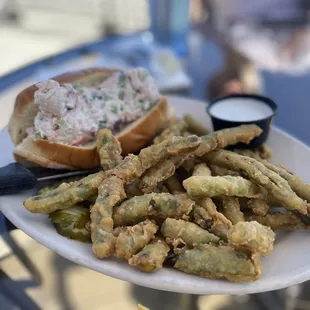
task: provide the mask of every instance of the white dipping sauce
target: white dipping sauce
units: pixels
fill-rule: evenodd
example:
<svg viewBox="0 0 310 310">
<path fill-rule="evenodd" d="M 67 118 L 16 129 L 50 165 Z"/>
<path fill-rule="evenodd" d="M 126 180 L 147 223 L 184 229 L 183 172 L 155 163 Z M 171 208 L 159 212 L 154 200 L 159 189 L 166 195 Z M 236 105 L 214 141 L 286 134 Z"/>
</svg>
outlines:
<svg viewBox="0 0 310 310">
<path fill-rule="evenodd" d="M 250 98 L 231 98 L 219 101 L 211 106 L 209 112 L 211 115 L 219 119 L 231 121 L 255 121 L 266 118 L 272 115 L 273 111 L 271 107 L 264 103 L 259 100 L 254 99 Z"/>
</svg>

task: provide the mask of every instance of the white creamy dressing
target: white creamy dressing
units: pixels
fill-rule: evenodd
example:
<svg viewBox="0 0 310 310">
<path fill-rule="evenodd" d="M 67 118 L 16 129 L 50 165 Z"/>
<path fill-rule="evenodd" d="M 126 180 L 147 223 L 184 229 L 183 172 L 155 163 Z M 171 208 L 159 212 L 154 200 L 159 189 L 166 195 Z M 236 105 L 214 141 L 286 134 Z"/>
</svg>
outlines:
<svg viewBox="0 0 310 310">
<path fill-rule="evenodd" d="M 209 113 L 213 116 L 219 119 L 231 121 L 255 121 L 269 117 L 273 114 L 273 109 L 262 101 L 250 98 L 228 98 L 230 99 L 223 100 L 216 103 L 210 107 Z"/>
<path fill-rule="evenodd" d="M 98 85 L 90 87 L 85 87 L 78 83 L 74 84 L 60 84 L 56 81 L 52 80 L 43 81 L 37 84 L 38 89 L 34 95 L 34 103 L 38 106 L 39 111 L 34 120 L 34 128 L 28 129 L 28 134 L 54 142 L 76 145 L 84 144 L 95 139 L 96 134 L 100 128 L 107 128 L 113 131 L 114 133 L 119 131 L 126 125 L 145 115 L 157 102 L 160 95 L 155 82 L 147 70 L 140 68 L 116 73 Z"/>
</svg>

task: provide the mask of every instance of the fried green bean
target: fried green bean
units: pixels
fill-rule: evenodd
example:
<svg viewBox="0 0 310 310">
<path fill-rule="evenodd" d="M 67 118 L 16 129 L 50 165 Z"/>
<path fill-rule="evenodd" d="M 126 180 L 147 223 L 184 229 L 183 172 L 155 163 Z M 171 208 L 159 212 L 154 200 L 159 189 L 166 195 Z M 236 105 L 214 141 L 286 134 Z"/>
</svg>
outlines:
<svg viewBox="0 0 310 310">
<path fill-rule="evenodd" d="M 230 220 L 226 218 L 223 214 L 217 211 L 217 208 L 215 204 L 211 198 L 207 197 L 206 197 L 196 201 L 196 204 L 205 210 L 206 210 L 207 213 L 204 212 L 200 210 L 200 214 L 202 217 L 203 215 L 206 222 L 207 227 L 211 225 L 210 229 L 207 230 L 209 230 L 220 238 L 224 240 L 228 239 L 227 238 L 227 233 L 230 228 L 231 228 L 232 224 Z M 212 221 L 212 223 L 209 222 L 209 217 L 211 217 Z M 200 223 L 202 223 L 201 220 Z"/>
<path fill-rule="evenodd" d="M 216 131 L 208 135 L 202 137 L 201 144 L 197 150 L 193 153 L 197 156 L 200 157 L 218 148 L 226 148 L 227 146 L 234 145 L 238 143 L 248 143 L 254 138 L 260 135 L 262 131 L 258 126 L 254 125 L 243 125 L 233 128 L 224 129 L 222 130 Z"/>
<path fill-rule="evenodd" d="M 193 208 L 192 217 L 192 221 L 198 225 L 205 230 L 206 230 L 210 231 L 213 224 L 213 220 L 211 216 L 206 209 L 197 205 Z M 218 236 L 215 232 L 214 234 Z"/>
<path fill-rule="evenodd" d="M 137 178 L 132 182 L 131 183 L 126 185 L 125 188 L 126 195 L 129 199 L 130 198 L 137 196 L 140 196 L 144 194 L 140 189 L 139 187 L 140 185 L 140 179 Z"/>
<path fill-rule="evenodd" d="M 115 244 L 115 256 L 119 258 L 123 258 L 129 260 L 132 256 L 136 254 L 144 248 L 151 240 L 154 236 L 159 227 L 156 224 L 149 220 L 144 221 L 139 223 L 133 226 L 126 227 L 124 231 L 120 231 L 117 237 Z"/>
<path fill-rule="evenodd" d="M 249 150 L 250 149 L 234 149 L 233 151 L 241 155 L 251 157 L 258 160 L 266 160 L 271 158 L 272 156 L 272 152 L 270 148 L 266 145 L 265 144 L 257 148 Z"/>
<path fill-rule="evenodd" d="M 139 252 L 135 255 L 129 259 L 129 264 L 133 266 L 137 266 L 141 270 L 145 272 L 154 272 L 161 269 L 170 249 L 168 245 L 164 240 L 160 238 L 156 238 L 147 245 Z"/>
<path fill-rule="evenodd" d="M 74 176 L 70 177 L 53 182 L 53 183 L 46 186 L 42 188 L 38 191 L 37 195 L 42 195 L 46 194 L 51 191 L 56 189 L 62 184 L 70 184 L 70 183 L 78 181 L 85 177 L 86 176 Z M 67 185 L 63 186 L 66 187 Z"/>
<path fill-rule="evenodd" d="M 236 249 L 248 250 L 252 253 L 260 253 L 265 256 L 269 254 L 273 250 L 273 246 L 275 238 L 275 234 L 270 228 L 259 223 L 255 221 L 249 222 L 239 222 L 232 227 L 228 232 L 228 241 L 229 245 Z"/>
<path fill-rule="evenodd" d="M 100 158 L 100 162 L 102 167 L 104 171 L 111 169 L 118 165 L 122 160 L 122 156 L 121 155 L 122 151 L 120 143 L 118 141 L 113 135 L 111 131 L 105 128 L 100 130 L 97 135 L 96 141 L 97 145 L 97 150 Z"/>
<path fill-rule="evenodd" d="M 185 191 L 180 181 L 177 177 L 176 175 L 173 175 L 165 181 L 165 184 L 168 189 L 170 193 L 175 195 L 185 193 Z"/>
<path fill-rule="evenodd" d="M 260 216 L 265 216 L 268 212 L 270 208 L 270 207 L 267 201 L 263 199 L 255 198 L 253 199 L 249 199 L 247 203 L 248 208 L 253 212 L 253 214 Z"/>
<path fill-rule="evenodd" d="M 148 169 L 142 177 L 140 185 L 140 189 L 145 193 L 151 193 L 156 188 L 158 184 L 166 180 L 173 175 L 174 175 L 176 168 L 177 168 L 181 165 L 185 158 L 181 156 L 177 156 L 160 162 L 149 169 Z"/>
<path fill-rule="evenodd" d="M 211 171 L 209 167 L 204 163 L 200 163 L 194 166 L 192 175 L 195 176 L 211 176 Z"/>
<path fill-rule="evenodd" d="M 194 197 L 196 196 L 200 196 L 214 197 L 224 195 L 228 196 L 247 197 L 253 198 L 261 196 L 261 192 L 259 187 L 255 184 L 248 180 L 241 177 L 227 176 L 218 176 L 214 177 L 210 176 L 193 176 L 183 181 L 183 185 L 189 195 Z"/>
<path fill-rule="evenodd" d="M 242 212 L 240 209 L 240 205 L 238 199 L 235 197 L 222 196 L 217 199 L 221 202 L 222 208 L 221 210 L 223 215 L 232 222 L 233 226 L 239 222 L 243 222 L 245 220 Z"/>
<path fill-rule="evenodd" d="M 310 184 L 308 184 L 302 181 L 302 180 L 292 173 L 285 168 L 278 165 L 275 165 L 265 160 L 264 159 L 258 152 L 258 155 L 255 151 L 247 150 L 237 150 L 238 154 L 248 156 L 254 158 L 262 163 L 269 169 L 280 175 L 282 178 L 286 180 L 292 189 L 294 191 L 295 191 L 298 196 L 310 202 Z"/>
<path fill-rule="evenodd" d="M 131 183 L 134 179 L 140 177 L 147 170 L 158 163 L 172 157 L 189 154 L 195 150 L 200 145 L 201 141 L 200 137 L 194 136 L 190 136 L 185 138 L 181 137 L 174 137 L 170 140 L 166 140 L 158 144 L 152 145 L 149 147 L 145 148 L 140 151 L 139 155 L 129 155 L 116 167 L 108 171 L 106 175 L 114 175 L 123 180 L 127 184 Z"/>
<path fill-rule="evenodd" d="M 201 161 L 198 157 L 194 156 L 189 156 L 181 165 L 182 168 L 189 173 L 191 173 L 193 169 L 196 164 L 201 163 Z"/>
<path fill-rule="evenodd" d="M 226 175 L 235 176 L 240 176 L 240 174 L 236 171 L 228 169 L 227 168 L 215 165 L 209 165 L 210 168 L 213 176 L 228 176 Z"/>
<path fill-rule="evenodd" d="M 294 214 L 290 212 L 286 213 L 269 213 L 264 216 L 254 215 L 246 215 L 246 220 L 249 221 L 256 221 L 263 225 L 270 227 L 271 229 L 275 231 L 280 230 L 286 230 L 290 231 L 297 230 L 300 226 L 301 223 L 298 217 Z"/>
<path fill-rule="evenodd" d="M 147 218 L 159 218 L 164 219 L 168 217 L 181 218 L 185 217 L 189 214 L 192 209 L 194 202 L 185 195 L 174 195 L 166 193 L 152 193 L 150 194 L 146 194 L 142 196 L 139 196 L 128 199 L 118 206 L 114 208 L 113 218 L 115 226 L 120 226 L 133 225 Z"/>
<path fill-rule="evenodd" d="M 202 142 L 199 148 L 195 151 L 195 155 L 200 156 L 218 147 L 224 147 L 231 144 L 235 144 L 237 142 L 250 141 L 253 137 L 261 132 L 259 128 L 254 125 L 248 126 L 246 125 L 235 128 L 227 130 L 228 129 L 221 130 L 206 136 L 202 136 Z M 151 192 L 156 187 L 158 183 L 163 181 L 174 174 L 176 168 L 182 164 L 186 158 L 185 154 L 176 158 L 172 158 L 158 163 L 147 171 L 142 180 L 141 185 L 141 189 L 146 193 Z"/>
<path fill-rule="evenodd" d="M 187 131 L 188 127 L 187 123 L 182 119 L 175 119 L 169 122 L 167 129 L 166 127 L 158 136 L 156 136 L 153 142 L 155 144 L 157 144 L 163 142 L 164 140 L 168 140 L 174 137 L 175 136 L 183 136 L 183 134 Z"/>
<path fill-rule="evenodd" d="M 184 241 L 186 245 L 192 247 L 198 244 L 205 243 L 218 243 L 219 239 L 217 236 L 203 229 L 199 226 L 193 223 L 189 222 L 179 219 L 179 220 L 171 218 L 167 218 L 164 222 L 161 227 L 161 231 L 162 235 L 166 238 L 166 241 L 171 242 L 174 240 L 179 238 Z"/>
<path fill-rule="evenodd" d="M 289 210 L 295 210 L 303 214 L 307 214 L 307 202 L 298 197 L 294 191 L 292 190 L 287 181 L 283 179 L 280 175 L 269 169 L 260 162 L 254 159 L 224 150 L 217 150 L 203 157 L 210 163 L 218 165 L 222 165 L 230 169 L 241 171 L 243 175 L 245 175 L 252 181 L 265 188 L 272 197 Z"/>
<path fill-rule="evenodd" d="M 94 253 L 97 257 L 102 259 L 108 257 L 113 254 L 115 245 L 115 239 L 113 235 L 113 221 L 112 217 L 113 207 L 127 197 L 124 189 L 124 185 L 122 180 L 114 176 L 113 176 L 106 179 L 100 184 L 98 192 L 98 197 L 95 204 L 91 209 L 91 228 L 92 234 L 91 234 L 93 246 L 92 247 Z"/>
<path fill-rule="evenodd" d="M 200 136 L 206 135 L 209 134 L 209 130 L 205 127 L 196 119 L 190 115 L 188 114 L 186 114 L 183 119 L 185 122 L 187 126 L 187 130 L 192 134 L 194 134 Z"/>
<path fill-rule="evenodd" d="M 80 180 L 69 184 L 67 183 L 63 183 L 56 189 L 52 190 L 45 194 L 41 195 L 34 196 L 29 198 L 24 201 L 24 207 L 29 211 L 33 213 L 39 213 L 48 214 L 53 212 L 57 210 L 66 209 L 71 207 L 76 204 L 86 200 L 98 194 L 98 188 L 101 183 L 105 178 L 105 173 L 102 171 L 83 178 Z"/>
<path fill-rule="evenodd" d="M 244 252 L 236 250 L 228 246 L 201 245 L 193 249 L 184 251 L 184 252 L 178 255 L 177 260 L 174 266 L 175 268 L 184 272 L 212 279 L 226 279 L 233 282 L 245 282 L 254 281 L 260 278 L 262 270 L 262 266 L 259 255 L 257 254 L 250 255 Z"/>
<path fill-rule="evenodd" d="M 217 211 L 217 208 L 212 199 L 208 197 L 204 197 L 196 201 L 197 206 L 193 209 L 193 216 L 194 222 L 204 229 L 206 229 L 210 231 L 219 237 L 224 240 L 226 239 L 227 231 L 232 225 L 230 221 L 225 218 L 225 216 Z M 210 176 L 211 172 L 208 166 L 204 163 L 199 163 L 201 164 L 196 165 L 193 171 L 193 176 Z"/>
<path fill-rule="evenodd" d="M 310 184 L 308 184 L 304 182 L 299 178 L 297 176 L 290 172 L 286 169 L 280 166 L 274 165 L 266 161 L 262 161 L 263 164 L 269 169 L 280 175 L 282 178 L 286 180 L 292 189 L 301 198 L 309 202 L 310 202 Z"/>
</svg>

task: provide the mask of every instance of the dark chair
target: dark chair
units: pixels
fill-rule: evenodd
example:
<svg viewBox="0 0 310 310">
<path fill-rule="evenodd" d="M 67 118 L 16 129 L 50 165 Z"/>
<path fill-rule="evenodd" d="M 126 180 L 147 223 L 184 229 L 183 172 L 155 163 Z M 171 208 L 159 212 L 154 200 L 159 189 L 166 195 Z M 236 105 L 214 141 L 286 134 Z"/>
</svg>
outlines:
<svg viewBox="0 0 310 310">
<path fill-rule="evenodd" d="M 10 234 L 11 231 L 17 229 L 10 221 L 9 222 L 1 212 L 0 214 L 0 234 L 3 239 L 12 251 L 14 254 L 29 272 L 32 276 L 32 280 L 20 281 L 15 281 L 10 278 L 1 268 L 0 271 L 0 291 L 8 302 L 23 309 L 27 309 L 32 310 L 40 309 L 29 296 L 25 292 L 26 288 L 39 286 L 42 282 L 41 276 L 39 272 L 35 266 L 28 257 L 24 251 L 13 239 Z"/>
</svg>

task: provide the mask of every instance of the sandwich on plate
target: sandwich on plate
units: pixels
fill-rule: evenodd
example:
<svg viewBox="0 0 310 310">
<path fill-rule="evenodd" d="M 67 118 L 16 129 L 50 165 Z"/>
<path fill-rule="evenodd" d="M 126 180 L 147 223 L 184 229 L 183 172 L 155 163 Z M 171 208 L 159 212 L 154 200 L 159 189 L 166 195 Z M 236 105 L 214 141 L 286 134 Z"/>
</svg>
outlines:
<svg viewBox="0 0 310 310">
<path fill-rule="evenodd" d="M 90 169 L 98 167 L 100 163 L 96 148 L 96 133 L 103 128 L 109 128 L 118 139 L 121 144 L 124 155 L 138 151 L 150 142 L 157 133 L 163 129 L 169 117 L 170 111 L 167 101 L 159 92 L 154 80 L 147 70 L 140 68 L 125 71 L 102 69 L 90 69 L 72 73 L 68 73 L 40 82 L 25 89 L 17 96 L 13 112 L 9 122 L 9 133 L 15 145 L 14 156 L 17 161 L 26 164 L 33 164 L 55 169 Z"/>
</svg>

